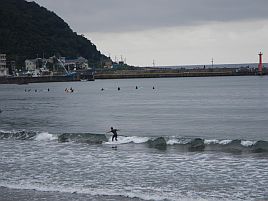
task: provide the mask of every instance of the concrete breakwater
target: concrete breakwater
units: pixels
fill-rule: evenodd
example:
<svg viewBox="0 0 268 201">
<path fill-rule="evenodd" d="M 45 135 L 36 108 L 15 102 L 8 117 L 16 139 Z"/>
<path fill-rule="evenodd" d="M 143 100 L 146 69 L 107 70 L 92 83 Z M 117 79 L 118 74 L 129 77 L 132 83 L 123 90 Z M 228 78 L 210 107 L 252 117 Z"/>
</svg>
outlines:
<svg viewBox="0 0 268 201">
<path fill-rule="evenodd" d="M 95 79 L 118 79 L 137 78 L 158 78 L 179 77 L 200 77 L 221 76 L 249 76 L 258 75 L 258 72 L 254 71 L 238 71 L 234 69 L 216 69 L 202 70 L 198 69 L 200 70 L 189 70 L 185 71 L 175 70 L 147 70 L 139 71 L 135 70 L 121 71 L 107 71 L 99 72 L 95 73 Z"/>
<path fill-rule="evenodd" d="M 95 74 L 95 79 L 118 79 L 137 78 L 159 78 L 178 77 L 199 77 L 218 76 L 231 76 L 236 75 L 230 72 L 221 72 L 203 73 L 186 72 L 178 73 L 136 73 L 128 72 L 130 73 L 122 74 L 116 74 L 118 73 L 112 74 Z"/>
</svg>

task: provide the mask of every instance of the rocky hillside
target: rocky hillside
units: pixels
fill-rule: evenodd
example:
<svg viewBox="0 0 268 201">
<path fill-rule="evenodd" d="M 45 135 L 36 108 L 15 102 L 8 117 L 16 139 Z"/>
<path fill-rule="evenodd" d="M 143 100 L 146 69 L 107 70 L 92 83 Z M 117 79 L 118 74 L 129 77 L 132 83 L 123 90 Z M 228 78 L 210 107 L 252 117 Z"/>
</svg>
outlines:
<svg viewBox="0 0 268 201">
<path fill-rule="evenodd" d="M 9 59 L 15 60 L 18 65 L 23 65 L 25 59 L 30 58 L 42 57 L 43 54 L 47 57 L 55 55 L 70 57 L 81 56 L 87 58 L 90 64 L 98 64 L 101 59 L 106 57 L 100 53 L 92 42 L 81 35 L 79 35 L 71 30 L 67 23 L 53 12 L 49 11 L 45 8 L 40 6 L 34 2 L 28 2 L 24 0 L 0 0 L 0 52 L 7 54 Z"/>
</svg>

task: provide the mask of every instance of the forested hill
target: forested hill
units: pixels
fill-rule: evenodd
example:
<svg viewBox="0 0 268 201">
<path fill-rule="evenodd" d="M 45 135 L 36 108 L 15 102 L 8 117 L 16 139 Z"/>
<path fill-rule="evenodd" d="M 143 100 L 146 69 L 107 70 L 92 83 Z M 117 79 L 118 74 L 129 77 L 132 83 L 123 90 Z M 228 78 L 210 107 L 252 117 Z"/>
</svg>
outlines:
<svg viewBox="0 0 268 201">
<path fill-rule="evenodd" d="M 34 2 L 28 2 L 24 0 L 0 0 L 0 52 L 7 54 L 9 58 L 16 60 L 18 64 L 22 65 L 25 59 L 30 58 L 36 58 L 36 56 L 42 57 L 44 52 L 45 57 L 56 55 L 66 56 L 67 57 L 82 56 L 88 59 L 90 63 L 98 63 L 103 55 L 99 52 L 93 43 L 81 35 L 79 35 L 71 30 L 67 23 L 62 19 L 52 12 Z"/>
</svg>

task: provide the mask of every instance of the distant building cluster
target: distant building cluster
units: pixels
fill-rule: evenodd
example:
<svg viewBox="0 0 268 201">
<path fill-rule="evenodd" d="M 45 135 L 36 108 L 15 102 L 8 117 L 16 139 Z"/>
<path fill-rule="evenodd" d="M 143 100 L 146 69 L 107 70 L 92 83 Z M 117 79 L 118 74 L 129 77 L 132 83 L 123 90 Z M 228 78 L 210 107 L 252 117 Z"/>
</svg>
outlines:
<svg viewBox="0 0 268 201">
<path fill-rule="evenodd" d="M 67 70 L 68 71 L 72 71 L 84 69 L 88 69 L 89 68 L 88 64 L 88 60 L 82 57 L 72 58 L 61 57 L 60 60 L 63 64 L 64 66 Z"/>
<path fill-rule="evenodd" d="M 55 56 L 48 58 L 49 59 L 43 58 L 29 59 L 25 60 L 25 64 L 26 74 L 29 75 L 33 76 L 52 75 L 59 75 L 77 71 L 80 70 L 85 70 L 89 69 L 88 62 L 88 60 L 82 57 L 71 58 L 63 57 L 57 58 Z"/>
<path fill-rule="evenodd" d="M 88 64 L 88 60 L 82 57 L 75 57 L 71 58 L 63 57 L 58 58 L 55 56 L 48 58 L 44 58 L 26 59 L 25 62 L 25 66 L 24 71 L 21 67 L 19 70 L 16 67 L 15 61 L 8 61 L 7 56 L 6 54 L 0 53 L 0 76 L 33 76 L 38 77 L 36 76 L 51 75 L 66 75 L 66 74 L 78 71 L 86 71 L 90 69 Z"/>
<path fill-rule="evenodd" d="M 70 73 L 77 72 L 81 74 L 81 72 L 87 71 L 87 74 L 91 69 L 91 71 L 95 69 L 90 68 L 88 60 L 85 58 L 80 56 L 76 57 L 59 57 L 59 58 L 55 56 L 47 58 L 26 59 L 24 63 L 26 67 L 22 66 L 16 66 L 16 62 L 8 60 L 6 54 L 0 52 L 0 77 L 9 76 L 30 76 L 35 77 L 42 76 L 65 75 Z M 115 69 L 121 67 L 126 66 L 126 59 L 120 58 L 122 59 L 118 61 L 116 58 L 114 62 L 110 57 L 106 58 L 102 57 L 100 61 L 100 65 L 96 64 L 98 69 L 98 67 L 109 69 Z"/>
<path fill-rule="evenodd" d="M 114 62 L 109 58 L 103 61 L 102 62 L 102 66 L 105 68 L 109 69 L 116 68 L 126 65 L 126 62 L 124 61 L 116 61 Z"/>
</svg>

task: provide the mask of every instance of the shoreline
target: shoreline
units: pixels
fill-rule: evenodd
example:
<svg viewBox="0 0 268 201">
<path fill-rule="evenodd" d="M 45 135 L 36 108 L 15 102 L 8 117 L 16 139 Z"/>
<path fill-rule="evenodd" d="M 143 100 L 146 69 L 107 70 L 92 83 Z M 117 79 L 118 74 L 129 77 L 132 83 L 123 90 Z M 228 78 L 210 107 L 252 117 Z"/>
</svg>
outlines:
<svg viewBox="0 0 268 201">
<path fill-rule="evenodd" d="M 131 198 L 118 195 L 93 195 L 82 193 L 70 192 L 48 191 L 44 191 L 25 189 L 20 189 L 10 188 L 2 186 L 0 186 L 0 192 L 1 196 L 0 200 L 11 201 L 20 201 L 39 200 L 43 200 L 64 201 L 82 201 L 86 200 L 105 201 L 140 201 L 143 199 L 135 198 Z"/>
</svg>

